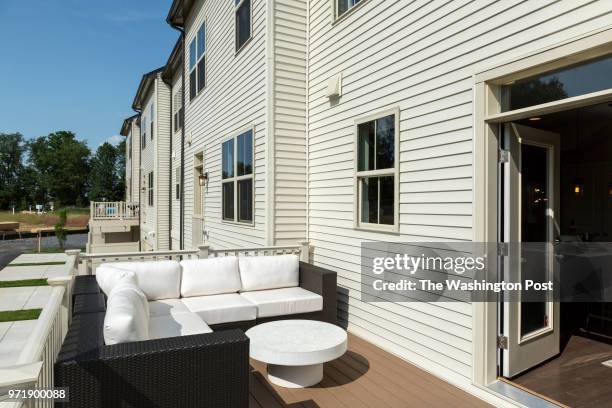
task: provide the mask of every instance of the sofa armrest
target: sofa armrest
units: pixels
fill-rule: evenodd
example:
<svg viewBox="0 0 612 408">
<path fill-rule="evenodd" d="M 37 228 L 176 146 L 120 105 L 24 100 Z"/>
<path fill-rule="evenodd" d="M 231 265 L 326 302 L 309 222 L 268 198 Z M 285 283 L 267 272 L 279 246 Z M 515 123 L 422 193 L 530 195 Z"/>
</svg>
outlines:
<svg viewBox="0 0 612 408">
<path fill-rule="evenodd" d="M 302 288 L 318 294 L 323 297 L 323 302 L 322 319 L 327 322 L 336 324 L 337 320 L 337 273 L 327 269 L 304 262 L 299 262 L 299 284 Z"/>
<path fill-rule="evenodd" d="M 77 315 L 85 313 L 96 313 L 105 312 L 106 308 L 106 304 L 104 296 L 101 292 L 96 294 L 84 294 L 76 295 L 74 299 L 73 312 L 72 310 L 73 315 Z"/>
<path fill-rule="evenodd" d="M 157 407 L 248 407 L 249 357 L 249 340 L 241 330 L 228 330 L 219 332 L 102 346 L 76 355 L 73 359 L 58 361 L 55 366 L 55 383 L 57 387 L 70 387 L 68 403 L 58 405 L 69 407 L 106 407 L 110 406 Z"/>
</svg>

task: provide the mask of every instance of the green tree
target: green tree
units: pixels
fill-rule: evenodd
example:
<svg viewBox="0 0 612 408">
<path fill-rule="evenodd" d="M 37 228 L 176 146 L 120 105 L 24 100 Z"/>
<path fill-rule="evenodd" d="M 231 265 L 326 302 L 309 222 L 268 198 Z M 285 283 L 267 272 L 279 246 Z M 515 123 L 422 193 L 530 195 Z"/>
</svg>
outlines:
<svg viewBox="0 0 612 408">
<path fill-rule="evenodd" d="M 14 133 L 10 134 L 0 133 L 0 209 L 7 209 L 14 205 L 17 206 L 21 204 L 24 193 L 24 187 L 20 180 L 24 172 L 23 159 L 26 147 L 23 137 L 20 133 Z"/>
<path fill-rule="evenodd" d="M 125 193 L 126 187 L 125 182 L 126 176 L 125 172 L 126 168 L 126 139 L 124 138 L 121 142 L 117 144 L 116 149 L 117 158 L 116 161 L 116 171 L 118 182 L 117 190 L 119 193 L 118 200 L 121 200 L 125 198 Z"/>
<path fill-rule="evenodd" d="M 35 172 L 44 202 L 53 201 L 56 207 L 60 205 L 73 205 L 85 202 L 87 194 L 87 182 L 89 175 L 89 162 L 90 150 L 87 146 L 86 142 L 77 140 L 74 133 L 67 131 L 59 131 L 46 136 L 40 137 L 28 143 L 30 164 Z"/>
<path fill-rule="evenodd" d="M 122 170 L 125 166 L 125 156 L 119 147 L 114 146 L 109 143 L 103 143 L 97 150 L 92 162 L 89 184 L 90 184 L 90 194 L 89 196 L 91 201 L 119 201 L 123 198 L 124 192 L 124 183 L 122 175 Z"/>
</svg>

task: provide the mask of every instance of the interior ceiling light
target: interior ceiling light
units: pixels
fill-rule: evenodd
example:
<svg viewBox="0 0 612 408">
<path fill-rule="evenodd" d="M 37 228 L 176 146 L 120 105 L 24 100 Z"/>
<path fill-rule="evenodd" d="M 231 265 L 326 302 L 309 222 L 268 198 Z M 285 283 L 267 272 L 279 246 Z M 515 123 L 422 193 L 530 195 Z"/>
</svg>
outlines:
<svg viewBox="0 0 612 408">
<path fill-rule="evenodd" d="M 537 121 L 541 120 L 541 117 L 533 117 L 529 118 L 529 121 Z"/>
</svg>

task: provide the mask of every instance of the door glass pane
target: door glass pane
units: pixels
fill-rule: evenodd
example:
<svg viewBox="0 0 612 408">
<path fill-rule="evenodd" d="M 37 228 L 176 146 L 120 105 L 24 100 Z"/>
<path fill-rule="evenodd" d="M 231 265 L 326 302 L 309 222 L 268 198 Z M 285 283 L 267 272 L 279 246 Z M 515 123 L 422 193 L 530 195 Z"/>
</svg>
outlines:
<svg viewBox="0 0 612 408">
<path fill-rule="evenodd" d="M 395 126 L 394 115 L 392 115 L 376 120 L 376 169 L 385 169 L 394 167 L 394 146 Z"/>
<path fill-rule="evenodd" d="M 501 86 L 507 103 L 502 107 L 502 111 L 507 111 L 559 100 L 580 95 L 612 88 L 612 55 L 592 60 L 558 70 L 519 80 L 509 85 Z"/>
<path fill-rule="evenodd" d="M 366 223 L 378 223 L 378 177 L 372 177 L 370 178 L 362 178 L 361 181 L 361 222 Z"/>
<path fill-rule="evenodd" d="M 234 143 L 233 139 L 223 142 L 222 149 L 222 179 L 230 178 L 234 176 L 234 161 L 233 157 L 234 151 Z"/>
<path fill-rule="evenodd" d="M 380 177 L 380 224 L 394 225 L 394 177 L 392 176 Z"/>
<path fill-rule="evenodd" d="M 547 212 L 550 194 L 547 184 L 549 163 L 547 148 L 525 144 L 521 144 L 521 242 L 526 243 L 542 243 L 535 245 L 526 244 L 522 245 L 522 258 L 526 260 L 521 266 L 521 280 L 531 279 L 537 282 L 544 282 L 548 280 L 546 245 L 544 243 L 548 241 L 548 227 Z M 548 326 L 547 307 L 547 302 L 531 301 L 533 302 L 521 302 L 521 337 Z"/>
<path fill-rule="evenodd" d="M 375 129 L 375 121 L 363 123 L 358 126 L 358 171 L 366 171 L 375 169 L 374 157 Z"/>
<path fill-rule="evenodd" d="M 252 178 L 247 180 L 242 180 L 238 181 L 238 221 L 245 222 L 250 222 L 253 220 L 252 215 Z"/>
<path fill-rule="evenodd" d="M 223 219 L 228 220 L 234 220 L 234 182 L 226 182 L 228 183 L 223 183 L 222 192 Z"/>
<path fill-rule="evenodd" d="M 237 137 L 237 175 L 240 176 L 250 174 L 252 174 L 252 132 L 250 130 L 242 134 Z"/>
</svg>

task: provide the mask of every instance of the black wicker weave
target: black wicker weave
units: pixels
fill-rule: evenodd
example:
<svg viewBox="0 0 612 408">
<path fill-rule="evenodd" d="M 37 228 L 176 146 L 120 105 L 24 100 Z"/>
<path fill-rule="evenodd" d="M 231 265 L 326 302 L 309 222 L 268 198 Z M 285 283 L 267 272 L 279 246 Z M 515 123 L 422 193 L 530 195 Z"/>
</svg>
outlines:
<svg viewBox="0 0 612 408">
<path fill-rule="evenodd" d="M 233 408 L 248 407 L 249 361 L 249 341 L 242 331 L 256 324 L 267 321 L 291 318 L 306 318 L 336 323 L 336 273 L 300 261 L 300 286 L 323 296 L 323 311 L 211 326 L 215 332 L 204 334 L 126 343 L 108 346 L 104 344 L 103 335 L 104 312 L 94 312 L 95 304 L 103 297 L 99 292 L 77 297 L 76 311 L 55 365 L 55 387 L 69 387 L 69 403 L 55 403 L 59 407 L 188 407 Z M 91 283 L 82 283 L 82 287 L 92 290 Z"/>
<path fill-rule="evenodd" d="M 75 296 L 74 299 L 73 311 L 71 312 L 75 315 L 86 313 L 96 313 L 105 311 L 105 299 L 103 293 L 98 293 L 96 294 L 80 294 Z"/>
<path fill-rule="evenodd" d="M 74 282 L 72 293 L 72 299 L 73 305 L 77 295 L 90 294 L 95 294 L 100 293 L 100 289 L 96 280 L 96 277 L 92 275 L 84 275 L 80 276 L 76 276 Z"/>
</svg>

